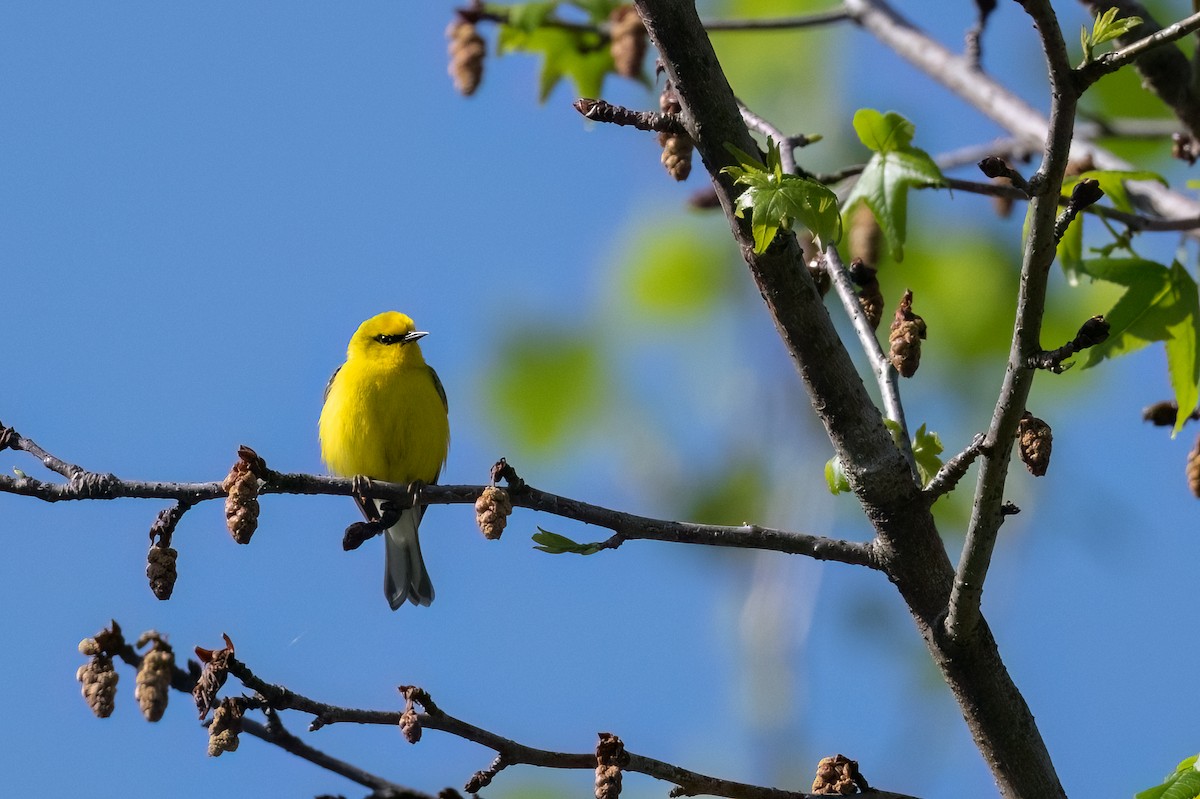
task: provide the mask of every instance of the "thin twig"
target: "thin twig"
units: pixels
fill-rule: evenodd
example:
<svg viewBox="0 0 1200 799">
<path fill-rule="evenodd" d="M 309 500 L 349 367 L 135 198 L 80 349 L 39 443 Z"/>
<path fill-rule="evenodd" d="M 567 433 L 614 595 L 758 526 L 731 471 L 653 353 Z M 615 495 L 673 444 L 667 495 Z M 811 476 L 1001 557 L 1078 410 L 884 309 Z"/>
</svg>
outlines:
<svg viewBox="0 0 1200 799">
<path fill-rule="evenodd" d="M 932 501 L 952 491 L 981 452 L 987 437 L 980 432 L 974 436 L 972 440 L 964 450 L 948 460 L 923 489 L 925 495 Z"/>
<path fill-rule="evenodd" d="M 868 359 L 878 387 L 886 416 L 900 427 L 898 444 L 910 466 L 914 481 L 920 482 L 898 386 L 898 373 L 890 360 L 883 351 L 875 332 L 865 314 L 849 275 L 835 247 L 829 246 L 824 253 L 826 269 L 844 309 L 850 318 L 861 346 Z"/>
<path fill-rule="evenodd" d="M 711 32 L 738 32 L 797 29 L 832 24 L 847 20 L 849 16 L 842 6 L 829 11 L 797 16 L 777 18 L 710 20 L 702 23 L 705 29 Z"/>
<path fill-rule="evenodd" d="M 669 134 L 687 136 L 686 130 L 675 114 L 631 110 L 622 106 L 613 105 L 603 100 L 581 98 L 572 103 L 573 107 L 589 120 L 625 126 L 631 126 L 644 131 L 664 132 Z"/>
<path fill-rule="evenodd" d="M 548 750 L 526 745 L 455 717 L 430 702 L 422 702 L 426 711 L 416 715 L 421 729 L 440 731 L 491 749 L 497 753 L 504 766 L 525 765 L 552 768 L 593 770 L 596 766 L 596 752 L 574 753 Z M 229 673 L 239 679 L 245 687 L 257 693 L 275 711 L 294 710 L 314 716 L 313 730 L 337 723 L 369 724 L 395 727 L 400 723 L 401 711 L 382 711 L 342 707 L 312 699 L 280 685 L 267 682 L 256 675 L 239 659 L 229 658 Z M 629 753 L 629 762 L 624 770 L 637 772 L 680 786 L 686 795 L 708 795 L 747 799 L 806 799 L 810 794 L 783 790 L 720 779 L 648 757 Z M 872 795 L 881 799 L 913 799 L 904 795 L 885 791 L 873 791 Z"/>
</svg>

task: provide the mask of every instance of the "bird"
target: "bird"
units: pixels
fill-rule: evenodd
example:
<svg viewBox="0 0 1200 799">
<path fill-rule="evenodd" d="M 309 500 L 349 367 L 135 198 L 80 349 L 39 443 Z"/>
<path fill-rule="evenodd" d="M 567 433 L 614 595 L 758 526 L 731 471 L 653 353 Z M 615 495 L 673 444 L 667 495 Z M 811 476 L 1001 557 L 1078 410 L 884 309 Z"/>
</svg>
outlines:
<svg viewBox="0 0 1200 799">
<path fill-rule="evenodd" d="M 337 476 L 372 479 L 405 484 L 435 484 L 448 456 L 450 436 L 446 393 L 436 371 L 425 362 L 418 340 L 426 336 L 407 315 L 390 310 L 363 321 L 348 343 L 346 361 L 330 376 L 318 425 L 321 456 L 328 469 Z M 399 512 L 399 519 L 385 531 L 385 594 L 393 611 L 406 602 L 427 607 L 434 600 L 434 590 L 422 557 L 417 531 L 425 508 L 416 504 Z M 388 514 L 390 503 L 356 497 L 369 522 Z"/>
</svg>

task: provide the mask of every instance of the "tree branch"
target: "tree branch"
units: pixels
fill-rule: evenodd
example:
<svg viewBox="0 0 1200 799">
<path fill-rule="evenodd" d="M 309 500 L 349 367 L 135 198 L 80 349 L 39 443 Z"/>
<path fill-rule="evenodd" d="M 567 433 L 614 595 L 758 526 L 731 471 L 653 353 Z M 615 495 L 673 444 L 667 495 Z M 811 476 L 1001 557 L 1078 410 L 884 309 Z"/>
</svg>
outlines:
<svg viewBox="0 0 1200 799">
<path fill-rule="evenodd" d="M 596 545 L 598 549 L 615 549 L 626 541 L 643 540 L 767 550 L 877 569 L 881 568 L 873 545 L 754 525 L 728 526 L 669 521 L 622 512 L 536 489 L 522 481 L 508 490 L 513 505 L 612 530 L 616 535 Z M 69 483 L 49 483 L 34 478 L 0 475 L 0 493 L 23 495 L 49 502 L 77 500 L 107 500 L 123 498 L 166 499 L 191 504 L 227 497 L 227 491 L 221 482 L 187 483 L 124 480 L 112 475 L 97 475 L 77 466 L 71 466 L 73 477 Z M 266 468 L 258 494 L 281 494 L 361 496 L 392 501 L 400 510 L 411 506 L 414 495 L 409 486 L 373 480 L 364 488 L 351 479 L 296 473 L 280 473 Z M 476 502 L 486 486 L 479 485 L 423 485 L 415 496 L 420 504 L 468 504 Z M 39 453 L 38 457 L 62 464 L 31 441 L 2 426 L 0 432 L 11 431 L 10 439 L 22 445 L 13 448 Z"/>
<path fill-rule="evenodd" d="M 230 655 L 227 662 L 228 673 L 234 676 L 264 704 L 268 722 L 265 726 L 243 718 L 242 730 L 382 794 L 390 793 L 399 799 L 433 799 L 429 795 L 388 781 L 311 747 L 284 729 L 278 717 L 278 711 L 291 710 L 312 715 L 311 732 L 336 723 L 380 725 L 394 728 L 402 723 L 402 712 L 351 708 L 321 702 L 259 677 L 242 661 Z M 597 763 L 596 752 L 574 753 L 548 750 L 526 745 L 450 715 L 434 704 L 425 691 L 408 686 L 401 689 L 426 711 L 415 715 L 420 729 L 436 730 L 491 749 L 498 755 L 488 779 L 501 769 L 514 765 L 564 769 L 595 770 Z M 622 770 L 637 772 L 675 785 L 672 796 L 712 795 L 734 799 L 809 799 L 815 795 L 760 786 L 713 777 L 650 757 L 629 753 L 629 760 Z M 199 670 L 198 664 L 192 663 L 192 673 L 174 667 L 171 688 L 191 695 Z M 141 665 L 141 657 L 126 643 L 117 654 L 135 669 Z M 915 799 L 909 795 L 871 789 L 873 799 Z"/>
<path fill-rule="evenodd" d="M 983 114 L 1023 141 L 1039 148 L 1043 146 L 1050 132 L 1050 124 L 1038 111 L 987 75 L 974 70 L 966 59 L 956 56 L 900 16 L 882 0 L 846 0 L 845 5 L 855 22 L 881 42 L 928 76 L 957 94 Z M 1200 204 L 1191 198 L 1170 190 L 1155 182 L 1130 182 L 1129 193 L 1141 207 L 1151 209 L 1164 219 L 1200 219 Z M 1076 140 L 1071 145 L 1070 158 L 1091 156 L 1098 168 L 1131 171 L 1133 166 L 1097 145 Z M 1187 81 L 1187 68 L 1175 77 Z M 1200 239 L 1200 233 L 1192 229 L 1188 235 Z M 1174 48 L 1160 48 L 1153 53 L 1167 52 Z"/>
<path fill-rule="evenodd" d="M 885 571 L 903 596 L 934 659 L 954 693 L 976 741 L 1005 795 L 1016 797 L 1061 797 L 1062 791 L 1029 709 L 1008 675 L 986 623 L 980 622 L 969 642 L 948 640 L 942 623 L 953 584 L 953 571 L 929 510 L 929 501 L 914 484 L 906 461 L 891 440 L 823 306 L 792 234 L 779 236 L 764 253 L 755 253 L 748 222 L 733 215 L 736 190 L 719 170 L 732 162 L 726 143 L 748 151 L 753 147 L 731 91 L 692 3 L 685 0 L 636 0 L 636 5 L 681 99 L 681 116 L 713 180 L 716 193 L 751 272 L 866 515 L 877 531 L 876 550 Z M 877 3 L 855 0 L 846 7 L 864 21 L 863 7 L 877 8 Z"/>
<path fill-rule="evenodd" d="M 1003 516 L 1001 509 L 1013 444 L 1032 384 L 1035 371 L 1030 360 L 1041 351 L 1040 338 L 1050 266 L 1056 254 L 1057 209 L 1071 144 L 1077 98 L 1073 83 L 1073 73 L 1055 14 L 1046 0 L 1025 0 L 1024 5 L 1040 35 L 1050 77 L 1052 102 L 1050 129 L 1040 169 L 1029 182 L 1033 194 L 1029 215 L 1029 232 L 1024 249 L 1016 318 L 1006 373 L 985 442 L 969 528 L 960 559 L 946 621 L 947 632 L 956 642 L 970 638 L 979 622 L 983 585 Z"/>
</svg>

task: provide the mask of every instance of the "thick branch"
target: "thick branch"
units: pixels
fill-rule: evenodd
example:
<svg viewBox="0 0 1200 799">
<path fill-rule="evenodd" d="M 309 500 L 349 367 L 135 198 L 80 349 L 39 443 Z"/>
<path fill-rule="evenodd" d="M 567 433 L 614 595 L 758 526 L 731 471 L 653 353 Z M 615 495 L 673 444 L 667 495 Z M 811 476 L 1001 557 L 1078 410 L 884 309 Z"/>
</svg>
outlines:
<svg viewBox="0 0 1200 799">
<path fill-rule="evenodd" d="M 934 658 L 958 700 L 974 736 L 1005 795 L 1016 797 L 1059 797 L 1062 792 L 1028 707 L 1008 676 L 986 624 L 980 623 L 970 641 L 948 641 L 941 622 L 951 591 L 953 573 L 928 508 L 929 500 L 920 494 L 898 449 L 894 446 L 836 334 L 792 236 L 781 236 L 762 254 L 754 253 L 748 225 L 732 214 L 736 191 L 718 172 L 732 160 L 725 149 L 726 142 L 749 151 L 749 139 L 728 84 L 691 3 L 684 0 L 637 0 L 636 4 L 681 99 L 683 121 L 702 156 L 745 259 L 804 382 L 862 506 L 877 531 L 877 550 L 883 566 L 905 599 Z M 879 4 L 857 0 L 846 7 L 864 21 L 864 10 L 877 9 Z M 1041 205 L 1056 207 L 1057 196 Z"/>
</svg>

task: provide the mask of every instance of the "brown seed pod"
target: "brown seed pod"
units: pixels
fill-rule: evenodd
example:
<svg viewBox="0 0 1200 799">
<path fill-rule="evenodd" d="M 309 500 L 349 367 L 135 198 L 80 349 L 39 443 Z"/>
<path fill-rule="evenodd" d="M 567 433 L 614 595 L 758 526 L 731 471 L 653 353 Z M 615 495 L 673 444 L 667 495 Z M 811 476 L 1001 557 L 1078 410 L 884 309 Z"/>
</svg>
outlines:
<svg viewBox="0 0 1200 799">
<path fill-rule="evenodd" d="M 221 485 L 227 493 L 225 512 L 227 527 L 234 540 L 240 544 L 248 544 L 256 529 L 260 507 L 258 499 L 260 458 L 246 446 L 239 449 L 239 458 Z"/>
<path fill-rule="evenodd" d="M 1052 446 L 1052 430 L 1046 422 L 1026 411 L 1018 424 L 1018 443 L 1020 458 L 1030 472 L 1035 476 L 1045 476 L 1050 461 Z"/>
<path fill-rule="evenodd" d="M 152 723 L 161 720 L 167 706 L 172 669 L 174 665 L 174 656 L 172 648 L 157 632 L 149 631 L 141 635 L 136 646 L 141 647 L 152 642 L 152 648 L 142 656 L 142 660 L 136 676 L 135 696 L 145 718 Z"/>
<path fill-rule="evenodd" d="M 663 149 L 660 160 L 667 171 L 676 181 L 685 181 L 690 174 L 692 163 L 693 144 L 690 137 L 661 132 L 657 135 L 659 144 Z M 677 95 L 669 79 L 660 95 L 660 108 L 663 113 L 678 114 L 682 109 Z"/>
<path fill-rule="evenodd" d="M 78 668 L 76 678 L 82 685 L 81 692 L 88 706 L 98 718 L 108 718 L 115 708 L 115 697 L 119 676 L 116 672 L 110 657 L 103 654 L 95 654 L 89 662 Z M 80 646 L 81 653 L 85 649 L 84 644 L 95 639 L 85 639 Z"/>
<path fill-rule="evenodd" d="M 500 538 L 512 509 L 511 499 L 504 489 L 493 486 L 487 486 L 475 503 L 476 521 L 481 531 L 487 540 L 496 540 Z"/>
<path fill-rule="evenodd" d="M 402 713 L 399 721 L 399 725 L 405 740 L 411 744 L 415 744 L 419 742 L 422 736 L 422 726 L 420 722 L 419 716 L 414 706 L 410 703 Z"/>
<path fill-rule="evenodd" d="M 617 74 L 629 78 L 638 78 L 641 74 L 647 50 L 648 38 L 646 30 L 635 8 L 631 5 L 622 5 L 615 8 L 610 16 L 610 50 L 614 63 L 614 68 Z"/>
<path fill-rule="evenodd" d="M 481 83 L 486 52 L 486 42 L 478 32 L 475 24 L 460 16 L 456 16 L 449 25 L 446 31 L 449 61 L 448 72 L 452 78 L 457 91 L 465 96 L 471 96 Z"/>
<path fill-rule="evenodd" d="M 201 721 L 207 716 L 209 710 L 217 705 L 216 697 L 227 678 L 229 659 L 233 657 L 234 649 L 232 642 L 228 636 L 224 635 L 225 647 L 218 650 L 209 650 L 198 647 L 194 650 L 204 666 L 192 692 Z"/>
<path fill-rule="evenodd" d="M 595 775 L 595 799 L 618 799 L 622 786 L 622 768 L 628 764 L 629 757 L 620 738 L 612 733 L 601 732 L 596 750 L 597 764 Z"/>
<path fill-rule="evenodd" d="M 912 311 L 912 291 L 907 289 L 895 313 L 890 332 L 890 360 L 899 373 L 906 378 L 913 377 L 919 365 L 921 341 L 926 338 L 927 328 L 925 321 Z"/>
<path fill-rule="evenodd" d="M 818 764 L 816 776 L 813 783 L 811 793 L 823 795 L 850 795 L 862 790 L 868 790 L 869 786 L 859 770 L 857 762 L 839 754 L 832 757 L 823 758 Z"/>
<path fill-rule="evenodd" d="M 1187 459 L 1186 472 L 1188 485 L 1194 496 L 1200 498 L 1200 437 L 1198 437 L 1196 444 L 1190 452 Z"/>
<path fill-rule="evenodd" d="M 177 578 L 177 570 L 176 565 L 178 553 L 174 548 L 153 544 L 149 549 L 147 556 L 147 563 L 146 574 L 152 591 L 159 600 L 168 600 L 173 592 L 173 588 Z"/>
<path fill-rule="evenodd" d="M 850 222 L 849 239 L 849 251 L 852 258 L 858 258 L 868 264 L 875 264 L 879 263 L 882 232 L 872 211 L 865 202 L 860 202 L 855 208 Z"/>
<path fill-rule="evenodd" d="M 242 704 L 238 699 L 227 697 L 221 701 L 214 712 L 212 721 L 209 726 L 209 733 L 208 756 L 217 757 L 226 752 L 232 752 L 237 750 L 239 746 L 239 737 L 242 727 L 242 719 L 244 711 Z"/>
<path fill-rule="evenodd" d="M 861 259 L 855 258 L 850 265 L 850 276 L 855 285 L 859 286 L 858 297 L 864 313 L 873 330 L 877 330 L 881 321 L 884 309 L 884 301 L 877 278 L 877 270 L 865 263 Z"/>
</svg>

